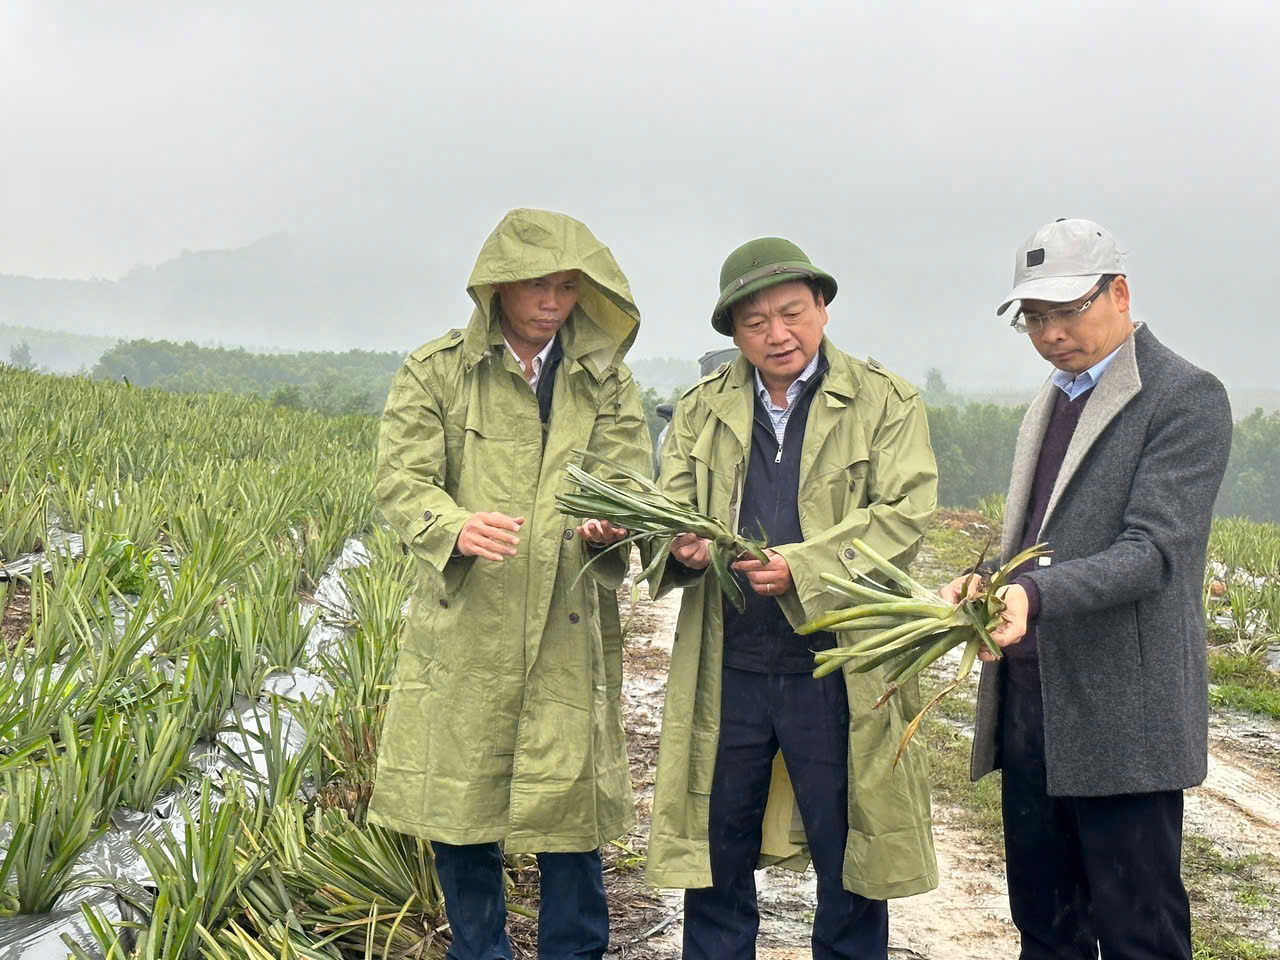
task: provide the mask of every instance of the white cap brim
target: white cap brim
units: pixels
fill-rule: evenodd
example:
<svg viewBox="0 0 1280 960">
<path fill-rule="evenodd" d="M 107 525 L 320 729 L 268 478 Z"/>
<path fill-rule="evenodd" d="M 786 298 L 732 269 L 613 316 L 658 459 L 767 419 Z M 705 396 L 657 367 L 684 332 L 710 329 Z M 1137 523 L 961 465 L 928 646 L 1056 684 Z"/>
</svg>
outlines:
<svg viewBox="0 0 1280 960">
<path fill-rule="evenodd" d="M 1035 278 L 1017 285 L 996 311 L 997 316 L 1002 315 L 1013 302 L 1027 300 L 1036 300 L 1057 303 L 1067 303 L 1083 297 L 1101 280 L 1102 274 L 1080 276 Z"/>
</svg>

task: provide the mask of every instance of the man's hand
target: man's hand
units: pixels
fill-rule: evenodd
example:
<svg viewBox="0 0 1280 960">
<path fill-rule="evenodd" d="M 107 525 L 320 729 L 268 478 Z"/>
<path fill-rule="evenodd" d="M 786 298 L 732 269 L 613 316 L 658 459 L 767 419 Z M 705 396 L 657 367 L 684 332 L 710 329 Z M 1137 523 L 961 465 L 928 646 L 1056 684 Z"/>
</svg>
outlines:
<svg viewBox="0 0 1280 960">
<path fill-rule="evenodd" d="M 524 517 L 513 518 L 497 512 L 478 512 L 467 519 L 459 534 L 455 550 L 462 556 L 474 556 L 498 562 L 516 554 L 519 541 L 518 532 L 525 521 Z"/>
<path fill-rule="evenodd" d="M 1021 585 L 1013 584 L 1000 588 L 996 595 L 1006 604 L 1001 614 L 1001 623 L 991 634 L 992 639 L 1002 648 L 1019 642 L 1026 635 L 1029 604 L 1027 593 Z M 989 662 L 995 659 L 986 649 L 979 649 L 979 658 Z"/>
<path fill-rule="evenodd" d="M 940 590 L 939 595 L 947 603 L 956 604 L 979 592 L 982 581 L 981 577 L 974 572 L 954 579 Z"/>
<path fill-rule="evenodd" d="M 766 555 L 771 559 L 767 565 L 753 558 L 738 561 L 733 564 L 734 569 L 745 574 L 752 589 L 758 594 L 768 597 L 776 597 L 789 591 L 794 585 L 789 566 L 784 558 L 773 550 L 765 550 Z"/>
<path fill-rule="evenodd" d="M 606 521 L 597 519 L 588 519 L 576 528 L 577 535 L 590 546 L 600 548 L 611 546 L 626 537 L 628 531 L 624 528 L 615 526 Z"/>
<path fill-rule="evenodd" d="M 678 562 L 689 569 L 700 570 L 706 569 L 710 564 L 709 541 L 691 533 L 686 533 L 675 536 L 670 547 L 670 553 Z"/>
</svg>

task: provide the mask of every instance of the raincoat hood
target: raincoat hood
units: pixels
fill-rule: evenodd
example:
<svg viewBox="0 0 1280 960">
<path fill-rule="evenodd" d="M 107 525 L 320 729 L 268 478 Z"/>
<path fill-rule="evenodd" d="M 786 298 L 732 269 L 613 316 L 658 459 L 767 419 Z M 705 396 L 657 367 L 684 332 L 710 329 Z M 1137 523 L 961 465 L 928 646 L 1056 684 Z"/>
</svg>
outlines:
<svg viewBox="0 0 1280 960">
<path fill-rule="evenodd" d="M 564 355 L 580 362 L 599 379 L 619 363 L 638 333 L 640 318 L 627 279 L 608 248 L 598 240 L 584 224 L 567 215 L 544 210 L 520 208 L 506 214 L 483 244 L 468 282 L 468 292 L 477 307 L 467 331 L 466 351 L 477 360 L 488 349 L 499 317 L 495 296 L 498 284 L 532 279 L 561 271 L 578 270 L 586 282 L 581 285 L 578 302 L 559 334 Z"/>
</svg>

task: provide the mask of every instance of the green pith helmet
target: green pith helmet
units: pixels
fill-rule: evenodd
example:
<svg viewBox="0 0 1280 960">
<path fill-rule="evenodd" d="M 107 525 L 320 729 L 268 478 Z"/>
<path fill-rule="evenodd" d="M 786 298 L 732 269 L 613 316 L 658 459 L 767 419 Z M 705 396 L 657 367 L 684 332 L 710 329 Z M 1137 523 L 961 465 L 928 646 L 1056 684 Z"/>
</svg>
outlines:
<svg viewBox="0 0 1280 960">
<path fill-rule="evenodd" d="M 820 285 L 825 303 L 829 304 L 837 294 L 837 282 L 829 274 L 815 267 L 799 247 L 787 240 L 775 237 L 765 237 L 750 241 L 737 248 L 725 259 L 720 276 L 721 293 L 712 315 L 712 325 L 720 333 L 730 337 L 733 332 L 731 309 L 733 304 L 762 289 L 780 283 L 799 280 L 816 280 Z"/>
</svg>

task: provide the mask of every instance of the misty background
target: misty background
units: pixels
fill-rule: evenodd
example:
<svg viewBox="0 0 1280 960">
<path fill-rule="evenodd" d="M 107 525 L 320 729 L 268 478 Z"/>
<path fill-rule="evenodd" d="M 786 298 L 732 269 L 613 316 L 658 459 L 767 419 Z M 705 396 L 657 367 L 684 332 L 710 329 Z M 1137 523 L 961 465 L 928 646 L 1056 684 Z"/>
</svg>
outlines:
<svg viewBox="0 0 1280 960">
<path fill-rule="evenodd" d="M 1238 390 L 1274 387 L 1280 333 L 1266 309 L 1275 292 L 1280 72 L 1273 55 L 1280 17 L 1274 3 L 759 3 L 747 2 L 338 4 L 319 2 L 91 4 L 10 0 L 0 5 L 0 79 L 5 148 L 0 154 L 0 324 L 112 337 L 149 337 L 271 349 L 406 351 L 468 318 L 464 283 L 483 238 L 509 207 L 538 205 L 576 215 L 611 247 L 627 274 L 645 319 L 631 357 L 693 356 L 726 343 L 708 325 L 724 255 L 750 237 L 775 233 L 794 240 L 841 282 L 829 332 L 841 347 L 876 359 L 920 384 L 937 367 L 953 389 L 1024 390 L 1043 380 L 1048 366 L 993 312 L 1011 284 L 1013 251 L 1037 225 L 1060 216 L 1087 216 L 1108 225 L 1129 249 L 1135 314 L 1172 346 Z"/>
</svg>

